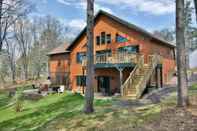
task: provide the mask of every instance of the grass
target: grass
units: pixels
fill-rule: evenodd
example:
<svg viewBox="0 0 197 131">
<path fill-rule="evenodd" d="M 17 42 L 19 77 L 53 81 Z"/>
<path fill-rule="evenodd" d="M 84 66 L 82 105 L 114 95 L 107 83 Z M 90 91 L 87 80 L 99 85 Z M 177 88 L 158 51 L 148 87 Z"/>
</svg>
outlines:
<svg viewBox="0 0 197 131">
<path fill-rule="evenodd" d="M 190 91 L 194 91 L 197 90 L 197 84 L 195 84 L 191 86 Z"/>
<path fill-rule="evenodd" d="M 24 105 L 23 110 L 22 112 L 16 113 L 14 109 L 14 106 L 5 107 L 5 105 L 1 104 L 2 105 L 0 109 L 0 130 L 6 131 L 17 130 L 21 130 L 19 131 L 26 130 L 34 130 L 45 124 L 47 122 L 57 117 L 67 111 L 75 110 L 79 110 L 81 108 L 82 104 L 82 97 L 78 95 L 64 94 L 60 95 L 51 95 L 41 100 L 36 102 L 34 101 L 25 101 L 23 105 Z M 1 95 L 2 99 L 6 96 Z"/>
<path fill-rule="evenodd" d="M 159 104 L 151 104 L 138 107 L 123 107 L 116 104 L 117 100 L 95 100 L 95 111 L 93 114 L 87 115 L 82 112 L 83 108 L 84 98 L 78 94 L 72 94 L 68 92 L 61 94 L 50 95 L 38 101 L 29 101 L 25 100 L 23 104 L 23 112 L 16 113 L 14 109 L 13 100 L 9 98 L 7 93 L 3 92 L 0 92 L 0 131 L 57 131 L 61 130 L 65 131 L 69 130 L 78 131 L 90 131 L 99 130 L 110 131 L 115 129 L 120 130 L 131 130 L 142 125 L 147 122 L 159 119 L 161 110 L 168 107 L 176 106 L 176 93 L 172 93 L 167 99 L 163 101 Z M 197 85 L 193 85 L 190 90 L 190 95 L 197 95 Z"/>
</svg>

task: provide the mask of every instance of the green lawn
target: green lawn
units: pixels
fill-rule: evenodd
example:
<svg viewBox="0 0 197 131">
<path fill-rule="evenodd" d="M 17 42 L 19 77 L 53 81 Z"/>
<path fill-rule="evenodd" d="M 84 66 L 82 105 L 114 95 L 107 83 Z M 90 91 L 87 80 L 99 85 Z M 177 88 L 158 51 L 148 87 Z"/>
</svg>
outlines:
<svg viewBox="0 0 197 131">
<path fill-rule="evenodd" d="M 13 105 L 7 106 L 4 101 L 5 99 L 6 101 L 6 97 L 7 96 L 3 95 L 0 96 L 2 99 L 0 99 L 1 103 L 0 112 L 0 130 L 2 131 L 21 130 L 19 131 L 26 130 L 33 130 L 38 128 L 53 119 L 61 115 L 69 112 L 74 110 L 76 111 L 81 109 L 83 98 L 81 96 L 77 95 L 65 94 L 61 94 L 63 95 L 51 95 L 39 101 L 24 101 L 23 106 L 24 107 L 22 112 L 16 113 Z M 10 100 L 11 104 L 12 100 Z"/>
<path fill-rule="evenodd" d="M 85 115 L 82 111 L 83 107 L 84 99 L 83 97 L 77 94 L 72 94 L 68 92 L 61 94 L 50 95 L 38 101 L 27 101 L 27 100 L 23 102 L 23 112 L 15 113 L 13 101 L 11 98 L 8 98 L 8 94 L 4 92 L 5 93 L 0 93 L 0 131 L 27 131 L 31 130 L 38 131 L 58 131 L 60 130 L 65 131 L 69 130 L 78 131 L 88 130 L 92 131 L 97 130 L 104 130 L 109 131 L 115 129 L 123 130 L 127 129 L 131 129 L 141 125 L 145 122 L 157 119 L 159 118 L 161 109 L 170 106 L 176 106 L 176 93 L 172 93 L 167 99 L 163 101 L 159 104 L 152 104 L 135 108 L 116 106 L 117 100 L 114 99 L 110 100 L 95 100 L 95 113 L 89 115 Z M 190 89 L 190 95 L 197 95 L 197 84 Z"/>
<path fill-rule="evenodd" d="M 8 94 L 4 92 L 0 92 L 0 131 L 7 131 L 18 130 L 16 131 L 37 130 L 43 126 L 50 121 L 60 117 L 64 117 L 69 118 L 77 114 L 81 114 L 81 110 L 83 109 L 83 97 L 77 94 L 73 94 L 69 93 L 50 95 L 38 101 L 27 101 L 27 100 L 23 102 L 23 111 L 21 112 L 16 113 L 15 110 L 13 102 L 14 100 L 10 98 L 8 98 Z M 101 101 L 97 100 L 96 102 L 95 100 L 95 105 L 99 106 L 106 105 L 111 102 L 109 101 Z"/>
</svg>

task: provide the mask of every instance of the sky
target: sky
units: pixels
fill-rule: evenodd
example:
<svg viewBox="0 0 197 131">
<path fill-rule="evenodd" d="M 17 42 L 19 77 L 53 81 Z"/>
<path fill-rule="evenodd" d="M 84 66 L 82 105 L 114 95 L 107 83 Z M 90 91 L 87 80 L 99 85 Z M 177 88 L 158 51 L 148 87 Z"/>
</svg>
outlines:
<svg viewBox="0 0 197 131">
<path fill-rule="evenodd" d="M 153 32 L 155 30 L 160 30 L 164 28 L 171 28 L 173 29 L 175 25 L 175 4 L 174 0 L 95 0 L 95 12 L 97 12 L 101 9 L 119 17 L 131 23 L 143 28 L 148 31 Z M 31 0 L 36 6 L 37 10 L 32 13 L 31 16 L 41 16 L 50 15 L 58 19 L 66 25 L 70 27 L 78 32 L 80 30 L 85 26 L 86 20 L 86 0 Z"/>
<path fill-rule="evenodd" d="M 190 54 L 190 67 L 192 68 L 197 67 L 197 50 L 196 50 Z"/>
</svg>

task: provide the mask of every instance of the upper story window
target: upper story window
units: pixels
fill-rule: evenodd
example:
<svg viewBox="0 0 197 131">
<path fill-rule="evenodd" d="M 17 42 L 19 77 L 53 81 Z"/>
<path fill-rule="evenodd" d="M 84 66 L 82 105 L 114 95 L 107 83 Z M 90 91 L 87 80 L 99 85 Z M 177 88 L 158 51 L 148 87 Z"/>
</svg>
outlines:
<svg viewBox="0 0 197 131">
<path fill-rule="evenodd" d="M 84 52 L 79 52 L 81 53 L 77 53 L 76 59 L 77 63 L 82 63 L 82 62 L 86 57 L 86 53 Z"/>
<path fill-rule="evenodd" d="M 96 44 L 99 45 L 100 45 L 100 36 L 97 36 L 96 39 Z"/>
<path fill-rule="evenodd" d="M 116 34 L 116 42 L 121 43 L 129 41 L 128 40 L 128 39 L 118 34 Z"/>
<path fill-rule="evenodd" d="M 105 44 L 106 34 L 105 32 L 101 32 L 101 44 Z"/>
<path fill-rule="evenodd" d="M 111 50 L 104 50 L 100 51 L 96 51 L 96 56 L 111 56 L 112 53 Z"/>
<path fill-rule="evenodd" d="M 110 44 L 111 42 L 111 34 L 107 34 L 106 40 L 107 44 Z"/>
<path fill-rule="evenodd" d="M 120 53 L 121 52 L 134 53 L 139 53 L 139 46 L 137 45 L 133 46 L 129 46 L 121 47 L 118 49 Z"/>
</svg>

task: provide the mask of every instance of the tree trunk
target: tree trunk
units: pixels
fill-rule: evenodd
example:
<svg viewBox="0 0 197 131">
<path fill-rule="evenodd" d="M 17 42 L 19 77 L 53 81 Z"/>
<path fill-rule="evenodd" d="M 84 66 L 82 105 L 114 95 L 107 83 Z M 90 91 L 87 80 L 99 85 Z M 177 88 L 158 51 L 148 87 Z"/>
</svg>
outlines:
<svg viewBox="0 0 197 131">
<path fill-rule="evenodd" d="M 197 21 L 197 0 L 194 0 L 195 11 L 196 17 L 196 23 Z"/>
<path fill-rule="evenodd" d="M 26 59 L 28 59 L 26 54 L 22 56 L 25 56 L 21 58 L 23 59 L 23 61 L 22 65 L 23 63 L 23 70 L 25 78 L 25 80 L 28 80 L 28 72 L 29 74 L 28 69 L 28 60 Z"/>
<path fill-rule="evenodd" d="M 93 84 L 94 76 L 94 44 L 94 28 L 94 0 L 87 0 L 87 44 L 87 75 L 86 84 L 85 99 L 85 103 L 84 112 L 86 113 L 90 113 L 94 112 L 93 104 L 94 100 L 94 82 Z"/>
<path fill-rule="evenodd" d="M 188 90 L 186 78 L 186 53 L 185 42 L 184 33 L 185 29 L 184 22 L 184 0 L 176 0 L 176 37 L 177 43 L 177 61 L 178 77 L 178 81 L 177 98 L 178 96 L 177 102 L 177 106 L 182 107 L 186 107 L 189 103 L 188 94 Z"/>
<path fill-rule="evenodd" d="M 1 52 L 3 44 L 2 35 L 2 12 L 3 0 L 0 0 L 0 52 Z"/>
<path fill-rule="evenodd" d="M 186 66 L 185 70 L 186 76 L 187 86 L 188 84 L 189 79 L 187 71 L 188 70 L 190 69 L 189 62 L 189 44 L 190 46 L 189 38 L 189 34 L 188 33 L 190 32 L 185 31 L 185 60 L 186 64 L 185 62 Z"/>
<path fill-rule="evenodd" d="M 11 62 L 11 68 L 12 74 L 11 72 L 12 76 L 12 83 L 15 84 L 16 82 L 16 68 L 13 62 Z"/>
<path fill-rule="evenodd" d="M 25 80 L 28 80 L 28 67 L 26 63 L 24 67 L 25 76 Z"/>
</svg>

